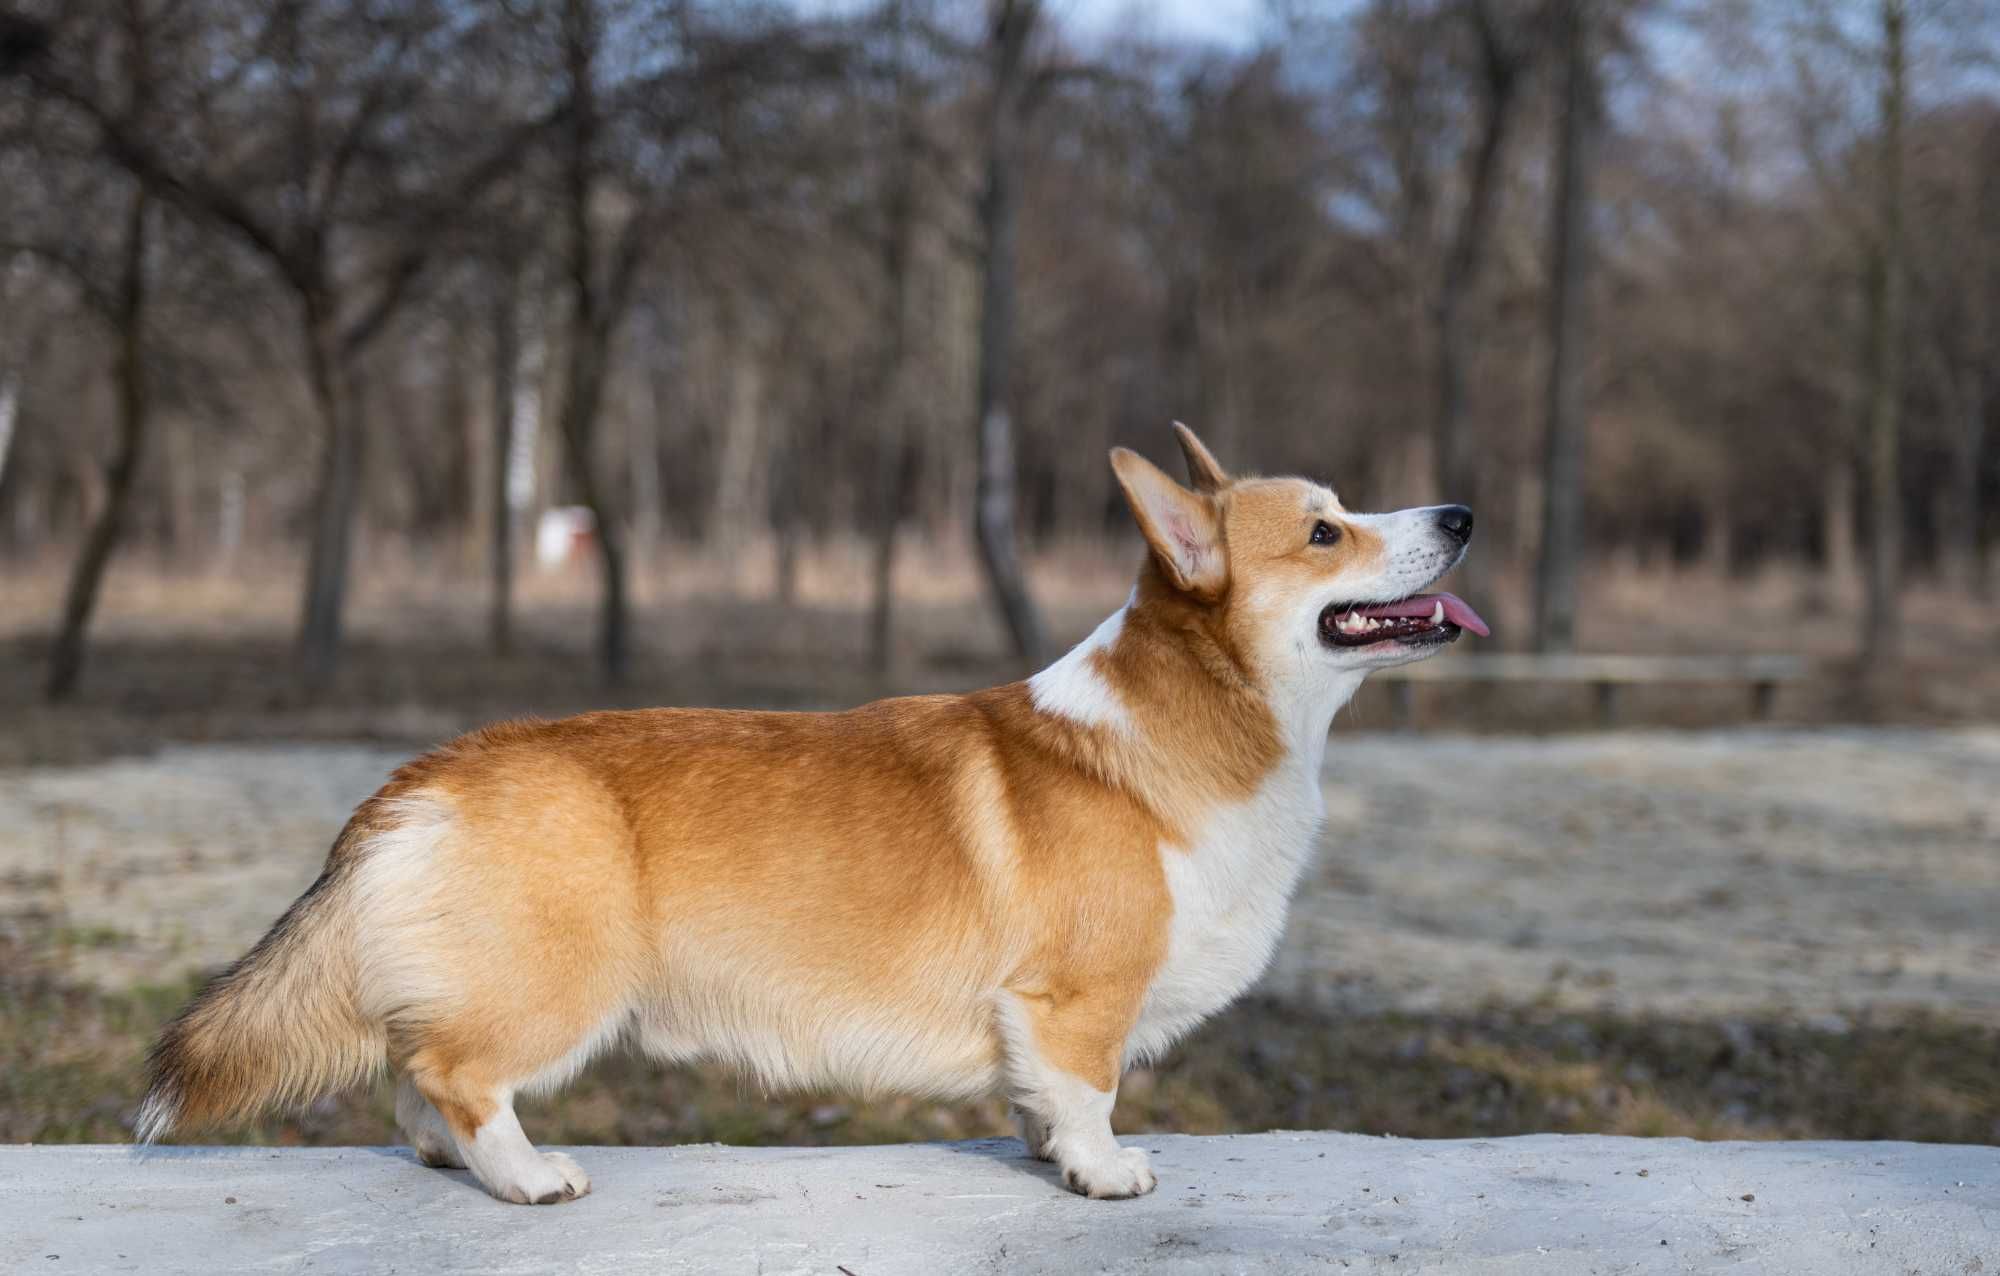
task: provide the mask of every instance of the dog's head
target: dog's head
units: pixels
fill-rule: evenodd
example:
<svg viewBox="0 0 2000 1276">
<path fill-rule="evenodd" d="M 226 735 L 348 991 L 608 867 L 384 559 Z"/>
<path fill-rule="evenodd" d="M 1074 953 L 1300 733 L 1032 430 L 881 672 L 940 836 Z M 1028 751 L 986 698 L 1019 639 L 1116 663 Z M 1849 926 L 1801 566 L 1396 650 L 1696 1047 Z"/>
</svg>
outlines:
<svg viewBox="0 0 2000 1276">
<path fill-rule="evenodd" d="M 1130 449 L 1113 449 L 1110 461 L 1152 554 L 1143 588 L 1196 610 L 1221 641 L 1267 685 L 1307 690 L 1352 675 L 1424 658 L 1454 641 L 1467 629 L 1484 637 L 1488 628 L 1471 608 L 1452 594 L 1421 592 L 1462 560 L 1472 533 L 1472 512 L 1460 505 L 1422 507 L 1378 515 L 1346 511 L 1330 488 L 1301 478 L 1231 478 L 1190 429 L 1175 424 L 1192 482 L 1186 488 Z"/>
</svg>

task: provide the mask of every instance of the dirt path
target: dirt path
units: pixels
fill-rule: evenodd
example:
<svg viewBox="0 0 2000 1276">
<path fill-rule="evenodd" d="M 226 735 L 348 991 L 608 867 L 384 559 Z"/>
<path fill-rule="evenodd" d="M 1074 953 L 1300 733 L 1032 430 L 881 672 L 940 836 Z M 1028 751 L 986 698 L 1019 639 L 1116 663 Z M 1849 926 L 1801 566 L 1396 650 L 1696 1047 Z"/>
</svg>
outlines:
<svg viewBox="0 0 2000 1276">
<path fill-rule="evenodd" d="M 1871 1007 L 1930 1006 L 2000 1022 L 2000 729 L 1650 733 L 1529 738 L 1404 737 L 1338 732 L 1329 753 L 1327 842 L 1303 889 L 1269 986 L 1288 997 L 1349 1009 L 1461 1009 L 1496 1000 L 1683 1014 L 1781 1012 L 1829 1018 Z M 378 747 L 191 746 L 90 767 L 0 771 L 0 933 L 60 946 L 75 974 L 115 986 L 164 980 L 236 957 L 310 880 L 345 814 L 406 755 Z"/>
<path fill-rule="evenodd" d="M 1853 730 L 1578 735 L 1540 739 L 1334 737 L 1328 764 L 1328 839 L 1294 911 L 1272 986 L 1285 995 L 1352 1007 L 1463 1008 L 1492 1000 L 1693 1014 L 1781 1010 L 1830 1017 L 1869 1007 L 1935 1006 L 2000 1021 L 2000 729 L 1959 731 Z"/>
</svg>

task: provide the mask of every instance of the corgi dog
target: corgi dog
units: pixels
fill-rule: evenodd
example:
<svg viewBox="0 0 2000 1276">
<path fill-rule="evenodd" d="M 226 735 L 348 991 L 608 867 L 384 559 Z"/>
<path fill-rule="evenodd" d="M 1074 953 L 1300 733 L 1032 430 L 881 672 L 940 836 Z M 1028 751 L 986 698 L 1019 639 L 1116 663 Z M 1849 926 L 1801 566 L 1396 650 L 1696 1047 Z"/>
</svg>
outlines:
<svg viewBox="0 0 2000 1276">
<path fill-rule="evenodd" d="M 1454 595 L 1419 593 L 1462 559 L 1474 520 L 1457 504 L 1357 515 L 1327 487 L 1299 478 L 1231 478 L 1193 433 L 1176 424 L 1189 487 L 1125 448 L 1109 459 L 1149 551 L 1128 602 L 1077 647 L 1026 681 L 968 694 L 895 698 L 834 714 L 664 709 L 503 723 L 467 735 L 404 766 L 355 812 L 333 844 L 321 875 L 260 941 L 169 1024 L 152 1052 L 136 1129 L 142 1141 L 322 1095 L 394 1069 L 399 1127 L 424 1164 L 465 1168 L 503 1202 L 557 1204 L 591 1189 L 572 1158 L 533 1147 L 513 1111 L 515 1095 L 558 1087 L 619 1041 L 663 1060 L 734 1065 L 770 1088 L 912 1093 L 956 1100 L 1004 1092 L 1031 1155 L 1056 1163 L 1064 1186 L 1091 1198 L 1132 1198 L 1156 1187 L 1144 1150 L 1120 1147 L 1109 1124 L 1120 1076 L 1241 995 L 1266 967 L 1323 818 L 1320 770 L 1332 717 L 1370 671 L 1424 658 L 1484 623 Z"/>
</svg>

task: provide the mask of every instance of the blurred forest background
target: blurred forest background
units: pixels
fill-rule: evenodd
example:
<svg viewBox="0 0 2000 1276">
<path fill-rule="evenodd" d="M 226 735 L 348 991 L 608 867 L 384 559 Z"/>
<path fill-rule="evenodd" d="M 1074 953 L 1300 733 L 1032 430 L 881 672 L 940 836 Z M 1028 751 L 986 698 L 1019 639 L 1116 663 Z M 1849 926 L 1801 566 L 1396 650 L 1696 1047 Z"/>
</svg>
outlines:
<svg viewBox="0 0 2000 1276">
<path fill-rule="evenodd" d="M 1990 637 L 2000 459 L 2000 12 L 1981 0 L 1291 0 L 1248 13 L 1235 40 L 1181 36 L 1166 10 L 904 0 L 808 5 L 635 0 L 7 0 L 0 23 L 0 553 L 16 674 L 8 699 L 75 697 L 96 612 L 143 675 L 147 650 L 194 667 L 191 633 L 290 642 L 264 684 L 279 701 L 336 686 L 351 635 L 504 655 L 528 631 L 541 667 L 596 668 L 609 683 L 758 654 L 919 682 L 927 665 L 1029 667 L 1119 593 L 1133 550 L 1103 456 L 1117 442 L 1160 452 L 1169 418 L 1190 420 L 1231 465 L 1330 477 L 1357 509 L 1460 499 L 1478 508 L 1482 535 L 1463 585 L 1523 646 L 1794 646 L 1888 670 L 1913 627 L 1918 654 Z M 925 602 L 950 610 L 943 635 L 923 628 Z"/>
<path fill-rule="evenodd" d="M 1589 720 L 1582 688 L 1531 684 L 1427 687 L 1413 721 L 1483 734 L 1386 733 L 1386 690 L 1365 687 L 1329 752 L 1330 834 L 1261 992 L 1120 1093 L 1119 1129 L 1341 1128 L 1436 1136 L 1554 1130 L 2000 1141 L 2000 583 L 2000 5 L 1987 0 L 387 0 L 0 0 L 0 1139 L 124 1139 L 145 1042 L 200 977 L 243 950 L 308 880 L 344 815 L 408 754 L 499 715 L 671 702 L 816 707 L 1019 677 L 1122 601 L 1141 552 L 1104 460 L 1112 444 L 1169 457 L 1169 420 L 1189 421 L 1230 467 L 1327 478 L 1357 510 L 1461 500 L 1479 511 L 1472 556 L 1449 583 L 1496 623 L 1487 651 L 1802 655 L 1814 672 L 1777 695 L 1778 729 L 1741 730 L 1744 686 L 1630 688 L 1627 724 L 1730 729 L 1525 736 Z M 857 1141 L 1005 1131 L 1002 1106 L 754 1097 L 729 1078 L 607 1061 L 530 1121 L 550 1141 Z M 377 1088 L 230 1136 L 323 1142 L 393 1140 L 389 1094 Z"/>
</svg>

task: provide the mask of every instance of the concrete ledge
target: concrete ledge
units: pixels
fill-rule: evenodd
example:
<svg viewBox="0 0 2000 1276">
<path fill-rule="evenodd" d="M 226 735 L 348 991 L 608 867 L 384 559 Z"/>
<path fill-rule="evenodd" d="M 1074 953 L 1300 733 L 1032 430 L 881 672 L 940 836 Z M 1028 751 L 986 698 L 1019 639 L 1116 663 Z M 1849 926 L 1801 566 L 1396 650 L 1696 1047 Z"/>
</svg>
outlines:
<svg viewBox="0 0 2000 1276">
<path fill-rule="evenodd" d="M 1555 1276 L 1592 1272 L 2000 1273 L 2000 1148 L 1882 1143 L 1729 1143 L 1552 1136 L 1475 1141 L 1402 1141 L 1340 1134 L 1279 1134 L 1227 1137 L 1166 1136 L 1126 1140 L 1154 1150 L 1160 1190 L 1135 1202 L 1090 1202 L 1066 1193 L 1011 1140 L 853 1149 L 605 1148 L 572 1150 L 595 1179 L 591 1197 L 556 1207 L 501 1206 L 462 1174 L 423 1169 L 402 1149 L 27 1147 L 0 1147 L 0 1272 L 141 1271 L 850 1273 L 854 1276 L 954 1276 L 958 1273 L 1441 1271 Z"/>
</svg>

